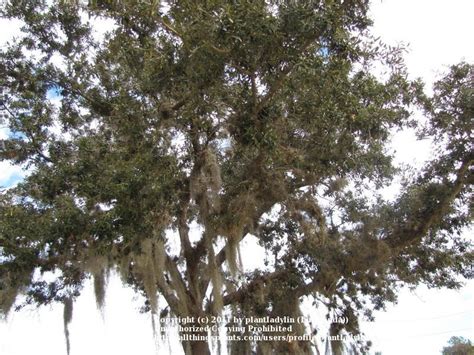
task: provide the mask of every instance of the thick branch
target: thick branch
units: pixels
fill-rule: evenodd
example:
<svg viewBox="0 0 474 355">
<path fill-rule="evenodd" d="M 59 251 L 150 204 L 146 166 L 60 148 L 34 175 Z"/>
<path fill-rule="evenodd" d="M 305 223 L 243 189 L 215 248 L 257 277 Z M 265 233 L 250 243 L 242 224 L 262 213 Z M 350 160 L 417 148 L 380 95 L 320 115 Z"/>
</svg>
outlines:
<svg viewBox="0 0 474 355">
<path fill-rule="evenodd" d="M 238 290 L 224 296 L 223 299 L 223 306 L 243 302 L 247 294 L 248 295 L 253 294 L 256 289 L 263 287 L 267 287 L 268 284 L 279 278 L 283 278 L 289 272 L 286 270 L 279 270 L 272 273 L 262 275 L 254 279 L 250 283 L 241 286 Z"/>
<path fill-rule="evenodd" d="M 157 285 L 160 292 L 163 296 L 170 307 L 175 314 L 181 317 L 183 317 L 187 316 L 187 314 L 183 314 L 181 310 L 182 310 L 182 307 L 180 307 L 180 300 L 174 294 L 172 289 L 170 288 L 165 279 L 164 274 L 162 274 L 158 276 L 157 281 Z M 185 304 L 185 300 L 181 301 Z"/>
</svg>

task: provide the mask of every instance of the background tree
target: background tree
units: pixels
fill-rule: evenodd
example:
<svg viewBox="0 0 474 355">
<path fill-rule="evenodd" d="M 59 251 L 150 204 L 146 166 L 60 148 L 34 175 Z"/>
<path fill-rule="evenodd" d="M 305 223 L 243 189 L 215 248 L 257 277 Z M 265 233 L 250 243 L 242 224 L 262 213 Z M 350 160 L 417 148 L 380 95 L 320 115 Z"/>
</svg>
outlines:
<svg viewBox="0 0 474 355">
<path fill-rule="evenodd" d="M 27 302 L 41 305 L 56 301 L 64 304 L 65 333 L 72 314 L 73 301 L 80 293 L 86 278 L 93 276 L 97 303 L 102 308 L 108 271 L 114 269 L 148 301 L 144 308 L 156 316 L 201 317 L 228 314 L 244 317 L 300 316 L 300 300 L 307 295 L 347 322 L 331 324 L 330 335 L 359 334 L 358 319 L 395 300 L 398 287 L 425 283 L 432 287 L 460 287 L 458 276 L 472 277 L 472 245 L 459 235 L 471 218 L 473 83 L 473 66 L 461 62 L 437 85 L 432 100 L 424 96 L 421 83 L 408 81 L 397 48 L 387 48 L 370 37 L 367 0 L 346 1 L 228 2 L 91 1 L 87 4 L 79 2 L 8 1 L 2 7 L 2 16 L 23 20 L 23 35 L 1 51 L 2 112 L 12 135 L 1 143 L 1 158 L 28 168 L 26 180 L 2 193 L 0 204 L 0 310 L 6 315 L 20 293 L 27 295 Z M 405 174 L 399 197 L 386 201 L 380 191 L 404 174 L 394 166 L 387 145 L 393 131 L 410 127 L 417 129 L 420 136 L 432 138 L 437 145 L 437 156 L 416 174 Z M 314 345 L 310 341 L 241 343 L 231 342 L 231 353 L 311 353 Z M 242 271 L 239 243 L 252 234 L 267 251 L 266 266 L 249 272 Z M 210 350 L 206 341 L 182 341 L 186 354 L 206 354 Z M 409 104 L 423 103 L 428 120 L 421 125 L 410 117 Z M 372 75 L 372 65 L 381 61 L 388 71 L 384 81 Z M 95 35 L 94 28 L 107 19 L 112 29 L 103 39 Z M 302 324 L 293 326 L 292 336 L 310 332 Z M 343 352 L 344 344 L 330 342 L 335 353 Z M 49 283 L 40 275 L 50 272 L 57 278 Z M 158 294 L 167 302 L 159 308 Z"/>
<path fill-rule="evenodd" d="M 449 339 L 448 343 L 449 345 L 445 347 L 443 347 L 442 352 L 443 355 L 470 355 L 474 354 L 474 346 L 473 346 L 471 341 L 462 337 L 461 337 L 454 336 Z"/>
</svg>

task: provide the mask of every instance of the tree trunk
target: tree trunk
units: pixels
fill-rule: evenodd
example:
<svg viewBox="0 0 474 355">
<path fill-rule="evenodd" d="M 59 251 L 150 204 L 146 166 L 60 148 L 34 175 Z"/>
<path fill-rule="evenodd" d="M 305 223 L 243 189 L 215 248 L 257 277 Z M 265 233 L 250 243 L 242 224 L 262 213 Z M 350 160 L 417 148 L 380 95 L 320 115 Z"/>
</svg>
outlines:
<svg viewBox="0 0 474 355">
<path fill-rule="evenodd" d="M 179 335 L 186 338 L 182 340 L 183 349 L 186 355 L 210 355 L 210 352 L 208 340 L 208 332 L 196 332 L 194 333 L 182 333 Z"/>
<path fill-rule="evenodd" d="M 209 346 L 207 341 L 195 341 L 191 342 L 191 354 L 194 355 L 210 355 L 210 353 Z"/>
</svg>

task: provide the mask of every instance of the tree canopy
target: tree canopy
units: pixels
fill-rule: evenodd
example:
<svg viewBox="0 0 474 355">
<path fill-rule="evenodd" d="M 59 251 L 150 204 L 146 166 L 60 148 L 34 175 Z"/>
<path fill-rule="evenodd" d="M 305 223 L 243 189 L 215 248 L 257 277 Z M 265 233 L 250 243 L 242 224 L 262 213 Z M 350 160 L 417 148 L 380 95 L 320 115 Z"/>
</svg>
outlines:
<svg viewBox="0 0 474 355">
<path fill-rule="evenodd" d="M 448 342 L 449 346 L 443 347 L 442 351 L 442 355 L 470 355 L 474 354 L 474 347 L 471 341 L 462 337 L 452 336 Z"/>
<path fill-rule="evenodd" d="M 399 48 L 390 48 L 371 36 L 367 0 L 275 1 L 117 1 L 113 0 L 71 1 L 10 0 L 1 5 L 1 16 L 23 22 L 22 33 L 0 51 L 0 71 L 2 124 L 9 128 L 10 136 L 0 142 L 0 158 L 25 167 L 26 179 L 0 194 L 0 312 L 6 315 L 20 293 L 26 296 L 26 303 L 40 305 L 63 302 L 65 327 L 72 318 L 72 306 L 88 278 L 93 277 L 98 307 L 104 304 L 106 278 L 110 270 L 116 270 L 125 282 L 147 298 L 144 310 L 160 317 L 202 317 L 229 315 L 244 317 L 301 317 L 300 301 L 306 296 L 345 321 L 330 323 L 329 335 L 359 334 L 359 319 L 395 300 L 400 286 L 460 287 L 460 276 L 472 277 L 473 245 L 460 234 L 472 217 L 474 68 L 465 62 L 454 66 L 435 86 L 432 98 L 424 94 L 421 81 L 408 81 Z M 417 172 L 406 171 L 394 165 L 389 143 L 394 131 L 411 129 L 436 143 L 436 156 Z M 308 339 L 293 341 L 229 341 L 231 354 L 289 354 L 309 354 L 319 349 Z M 267 252 L 263 267 L 250 271 L 242 269 L 241 240 L 254 237 Z M 208 354 L 207 341 L 182 341 L 185 354 Z M 400 194 L 394 199 L 383 198 L 382 189 L 401 180 Z M 312 332 L 304 323 L 277 334 L 301 336 Z M 415 106 L 424 109 L 425 119 L 417 121 L 411 113 Z M 341 342 L 331 342 L 335 354 L 343 351 Z M 374 75 L 374 68 L 384 68 L 384 75 Z M 110 30 L 103 35 L 97 31 L 105 25 Z M 53 281 L 42 277 L 46 272 L 55 276 Z M 248 334 L 248 323 L 241 333 Z"/>
</svg>

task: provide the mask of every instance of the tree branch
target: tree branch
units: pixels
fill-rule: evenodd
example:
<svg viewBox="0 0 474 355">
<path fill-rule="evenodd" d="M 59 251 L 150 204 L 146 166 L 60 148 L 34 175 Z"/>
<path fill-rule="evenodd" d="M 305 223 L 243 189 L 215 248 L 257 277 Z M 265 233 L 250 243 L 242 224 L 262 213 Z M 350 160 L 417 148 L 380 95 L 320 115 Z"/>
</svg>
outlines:
<svg viewBox="0 0 474 355">
<path fill-rule="evenodd" d="M 421 224 L 414 227 L 406 226 L 402 226 L 386 239 L 386 242 L 393 248 L 400 252 L 401 251 L 410 245 L 419 241 L 425 236 L 436 221 L 440 221 L 446 213 L 450 207 L 451 203 L 455 200 L 466 184 L 472 184 L 474 175 L 469 171 L 474 161 L 472 152 L 469 156 L 464 159 L 462 164 L 456 174 L 456 178 L 452 185 L 449 193 L 445 195 L 443 199 L 438 202 L 435 208 L 428 212 L 429 214 L 416 219 L 422 221 Z M 408 224 L 412 221 L 408 221 Z"/>
<path fill-rule="evenodd" d="M 174 35 L 183 41 L 183 35 L 173 27 L 169 24 L 162 18 L 160 20 L 161 23 L 168 33 L 170 33 Z"/>
</svg>

